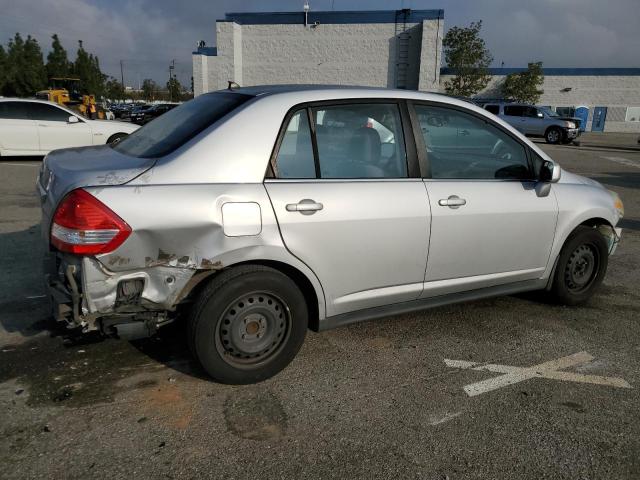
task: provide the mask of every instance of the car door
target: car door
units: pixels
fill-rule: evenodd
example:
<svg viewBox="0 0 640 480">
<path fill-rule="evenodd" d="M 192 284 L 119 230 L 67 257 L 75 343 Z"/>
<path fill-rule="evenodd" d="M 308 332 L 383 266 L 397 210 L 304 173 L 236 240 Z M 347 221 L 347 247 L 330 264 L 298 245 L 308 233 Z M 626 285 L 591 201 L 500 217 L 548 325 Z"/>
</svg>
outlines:
<svg viewBox="0 0 640 480">
<path fill-rule="evenodd" d="M 92 145 L 93 143 L 91 126 L 82 119 L 61 108 L 49 104 L 32 102 L 28 104 L 28 110 L 30 117 L 36 122 L 39 138 L 41 151 L 48 152 L 55 149 L 84 146 Z M 79 120 L 74 123 L 69 123 L 70 116 L 74 116 Z"/>
<path fill-rule="evenodd" d="M 410 124 L 396 102 L 370 102 L 333 105 L 322 104 L 297 110 L 287 118 L 272 164 L 275 178 L 265 180 L 265 186 L 271 199 L 285 244 L 289 251 L 310 267 L 320 280 L 325 296 L 327 315 L 331 316 L 366 308 L 417 299 L 421 294 L 429 242 L 430 210 L 425 187 L 419 175 L 413 138 L 402 129 Z"/>
<path fill-rule="evenodd" d="M 0 101 L 0 149 L 5 155 L 38 154 L 40 149 L 36 123 L 29 118 L 25 106 L 28 102 L 12 101 Z"/>
<path fill-rule="evenodd" d="M 530 135 L 544 135 L 545 131 L 544 122 L 545 122 L 544 115 L 536 108 L 531 106 L 527 106 L 523 108 L 524 112 L 523 133 Z"/>
<path fill-rule="evenodd" d="M 547 265 L 555 232 L 558 210 L 556 199 L 552 192 L 546 196 L 537 196 L 535 169 L 527 147 L 485 116 L 465 109 L 437 104 L 415 104 L 415 118 L 422 133 L 417 140 L 418 148 L 426 154 L 427 173 L 424 181 L 428 192 L 432 215 L 430 246 L 423 297 L 445 294 L 540 278 Z M 452 135 L 461 128 L 473 130 L 474 135 L 445 139 L 445 135 Z M 447 128 L 442 132 L 433 132 L 442 128 Z"/>
<path fill-rule="evenodd" d="M 525 107 L 521 105 L 504 105 L 503 110 L 504 114 L 502 118 L 505 121 L 521 132 L 521 133 L 526 134 L 526 126 L 527 119 L 525 116 Z"/>
</svg>

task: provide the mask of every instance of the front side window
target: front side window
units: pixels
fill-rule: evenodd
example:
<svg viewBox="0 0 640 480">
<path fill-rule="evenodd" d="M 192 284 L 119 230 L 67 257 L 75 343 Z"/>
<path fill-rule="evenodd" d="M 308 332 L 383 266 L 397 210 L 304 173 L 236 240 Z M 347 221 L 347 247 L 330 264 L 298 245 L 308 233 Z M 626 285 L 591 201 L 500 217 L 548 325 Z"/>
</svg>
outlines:
<svg viewBox="0 0 640 480">
<path fill-rule="evenodd" d="M 319 165 L 321 178 L 400 178 L 407 177 L 407 159 L 400 115 L 398 104 L 359 104 L 319 107 L 311 109 L 315 125 Z"/>
<path fill-rule="evenodd" d="M 25 120 L 29 119 L 25 106 L 26 102 L 0 102 L 0 119 Z"/>
<path fill-rule="evenodd" d="M 68 122 L 69 118 L 72 115 L 66 111 L 51 105 L 38 103 L 29 103 L 27 107 L 29 115 L 33 120 L 44 121 Z"/>
<path fill-rule="evenodd" d="M 431 177 L 437 179 L 530 179 L 534 176 L 531 173 L 525 149 L 520 143 L 490 123 L 471 114 L 450 108 L 415 105 L 415 109 L 427 150 L 427 155 L 431 170 Z"/>
</svg>

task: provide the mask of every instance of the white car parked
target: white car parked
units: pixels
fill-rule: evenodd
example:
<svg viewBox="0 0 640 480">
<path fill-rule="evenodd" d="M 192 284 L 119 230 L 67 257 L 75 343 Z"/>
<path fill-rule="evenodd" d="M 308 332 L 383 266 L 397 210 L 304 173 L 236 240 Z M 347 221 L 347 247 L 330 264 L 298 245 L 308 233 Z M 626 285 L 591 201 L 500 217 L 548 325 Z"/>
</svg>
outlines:
<svg viewBox="0 0 640 480">
<path fill-rule="evenodd" d="M 64 148 L 97 145 L 114 142 L 137 130 L 139 126 L 128 123 L 98 120 L 91 120 L 81 117 L 78 113 L 54 103 L 38 100 L 10 98 L 0 98 L 0 156 L 13 156 L 46 155 L 52 150 Z"/>
</svg>

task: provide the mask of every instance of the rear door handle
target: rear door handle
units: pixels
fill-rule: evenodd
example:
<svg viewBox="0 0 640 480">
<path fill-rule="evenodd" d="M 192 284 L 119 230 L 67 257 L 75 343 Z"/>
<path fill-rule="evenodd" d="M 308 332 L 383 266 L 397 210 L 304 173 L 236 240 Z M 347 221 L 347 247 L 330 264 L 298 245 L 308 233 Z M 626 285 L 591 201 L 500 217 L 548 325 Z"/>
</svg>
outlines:
<svg viewBox="0 0 640 480">
<path fill-rule="evenodd" d="M 315 212 L 323 209 L 323 204 L 310 199 L 304 199 L 295 204 L 287 204 L 285 208 L 290 212 L 300 212 L 301 214 L 308 215 L 314 214 Z"/>
<path fill-rule="evenodd" d="M 466 200 L 457 196 L 458 195 L 452 195 L 445 199 L 440 199 L 438 202 L 440 206 L 447 206 L 451 208 L 456 209 L 460 207 L 461 206 L 466 205 Z"/>
</svg>

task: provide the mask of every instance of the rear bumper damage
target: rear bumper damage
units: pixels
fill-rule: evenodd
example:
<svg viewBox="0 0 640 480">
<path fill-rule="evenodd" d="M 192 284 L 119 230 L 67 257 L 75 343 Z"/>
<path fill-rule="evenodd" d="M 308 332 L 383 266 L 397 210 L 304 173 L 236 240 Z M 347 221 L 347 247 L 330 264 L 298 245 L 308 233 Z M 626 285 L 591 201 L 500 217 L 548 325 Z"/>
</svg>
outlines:
<svg viewBox="0 0 640 480">
<path fill-rule="evenodd" d="M 106 334 L 114 334 L 127 338 L 137 338 L 152 335 L 159 327 L 172 321 L 177 306 L 191 288 L 196 271 L 189 268 L 179 268 L 160 265 L 150 267 L 137 271 L 113 272 L 92 257 L 80 257 L 58 253 L 51 253 L 45 256 L 44 269 L 53 309 L 53 314 L 56 320 L 63 322 L 70 328 L 86 332 L 98 330 Z"/>
</svg>

